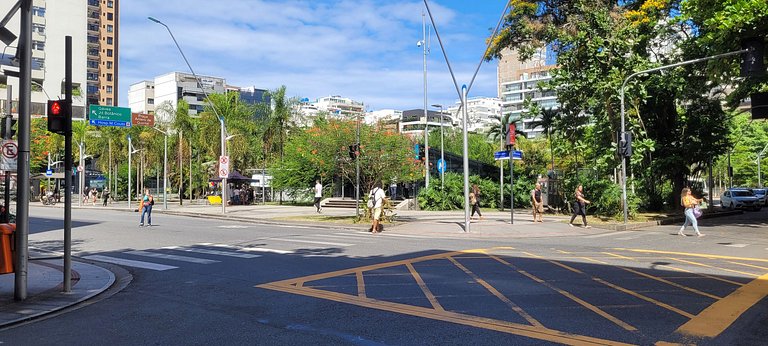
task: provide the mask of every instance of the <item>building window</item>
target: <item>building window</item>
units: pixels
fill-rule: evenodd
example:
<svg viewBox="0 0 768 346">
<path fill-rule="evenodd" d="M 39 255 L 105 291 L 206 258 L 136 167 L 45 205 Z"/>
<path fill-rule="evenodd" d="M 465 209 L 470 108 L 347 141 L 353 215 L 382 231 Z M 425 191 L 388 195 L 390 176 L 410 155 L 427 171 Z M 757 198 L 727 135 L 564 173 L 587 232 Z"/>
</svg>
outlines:
<svg viewBox="0 0 768 346">
<path fill-rule="evenodd" d="M 45 48 L 45 43 L 43 42 L 37 41 L 33 41 L 32 44 L 32 49 L 34 50 L 38 50 L 43 51 Z"/>
<path fill-rule="evenodd" d="M 113 20 L 113 13 L 107 13 L 107 20 Z"/>
<path fill-rule="evenodd" d="M 87 92 L 89 95 L 92 94 L 97 94 L 98 92 L 98 87 L 95 85 L 88 85 L 87 88 Z"/>
<path fill-rule="evenodd" d="M 88 50 L 88 55 L 92 56 L 96 56 L 96 58 L 99 54 L 99 52 L 97 48 L 92 48 Z"/>
<path fill-rule="evenodd" d="M 95 73 L 87 73 L 87 79 L 91 81 L 98 81 L 98 75 Z"/>
<path fill-rule="evenodd" d="M 88 60 L 87 65 L 88 68 L 98 68 L 98 61 Z"/>
<path fill-rule="evenodd" d="M 113 43 L 113 37 L 107 37 L 106 40 L 107 44 L 112 45 Z"/>
<path fill-rule="evenodd" d="M 108 94 L 112 94 L 113 91 L 113 87 L 111 86 L 106 86 L 106 91 Z"/>
<path fill-rule="evenodd" d="M 99 6 L 99 1 L 97 0 L 88 0 L 88 4 L 91 6 Z"/>
<path fill-rule="evenodd" d="M 107 25 L 106 28 L 108 33 L 112 33 L 113 31 L 113 25 Z"/>
<path fill-rule="evenodd" d="M 112 69 L 113 63 L 112 61 L 107 61 L 106 64 L 107 69 Z"/>
<path fill-rule="evenodd" d="M 113 75 L 111 73 L 107 73 L 109 74 L 106 74 L 106 77 L 107 81 L 112 81 L 113 79 Z"/>
<path fill-rule="evenodd" d="M 113 50 L 111 49 L 107 49 L 106 52 L 107 57 L 113 57 Z"/>
<path fill-rule="evenodd" d="M 33 32 L 37 33 L 41 35 L 45 35 L 45 27 L 42 25 L 33 23 Z"/>
<path fill-rule="evenodd" d="M 113 99 L 111 98 L 106 98 L 106 105 L 111 106 L 113 105 Z"/>
<path fill-rule="evenodd" d="M 45 8 L 43 7 L 33 6 L 32 9 L 32 13 L 34 16 L 45 17 Z"/>
<path fill-rule="evenodd" d="M 152 98 L 148 98 L 147 100 L 147 104 L 152 104 L 153 106 L 154 102 L 154 99 Z"/>
<path fill-rule="evenodd" d="M 107 3 L 107 7 L 109 8 L 113 8 L 114 6 L 114 1 L 112 0 L 108 0 Z"/>
</svg>

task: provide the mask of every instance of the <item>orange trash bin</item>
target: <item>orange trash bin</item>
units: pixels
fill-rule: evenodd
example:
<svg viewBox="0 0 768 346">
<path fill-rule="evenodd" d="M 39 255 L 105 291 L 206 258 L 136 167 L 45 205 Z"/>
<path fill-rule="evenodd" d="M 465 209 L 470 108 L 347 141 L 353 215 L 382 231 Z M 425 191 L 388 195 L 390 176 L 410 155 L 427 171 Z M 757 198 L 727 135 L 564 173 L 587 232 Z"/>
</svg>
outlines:
<svg viewBox="0 0 768 346">
<path fill-rule="evenodd" d="M 7 223 L 3 224 L 0 224 L 0 274 L 14 273 L 14 268 L 13 263 L 15 252 L 14 236 L 16 225 Z"/>
</svg>

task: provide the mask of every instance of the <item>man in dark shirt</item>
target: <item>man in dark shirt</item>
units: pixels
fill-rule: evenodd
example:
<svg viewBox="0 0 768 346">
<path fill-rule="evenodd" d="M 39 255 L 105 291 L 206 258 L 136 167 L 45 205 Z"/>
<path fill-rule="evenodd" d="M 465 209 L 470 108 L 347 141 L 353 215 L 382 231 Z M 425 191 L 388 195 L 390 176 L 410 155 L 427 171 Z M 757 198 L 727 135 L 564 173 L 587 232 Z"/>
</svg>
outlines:
<svg viewBox="0 0 768 346">
<path fill-rule="evenodd" d="M 533 211 L 533 222 L 543 222 L 543 202 L 541 192 L 541 183 L 536 183 L 534 188 L 531 192 L 531 199 Z"/>
</svg>

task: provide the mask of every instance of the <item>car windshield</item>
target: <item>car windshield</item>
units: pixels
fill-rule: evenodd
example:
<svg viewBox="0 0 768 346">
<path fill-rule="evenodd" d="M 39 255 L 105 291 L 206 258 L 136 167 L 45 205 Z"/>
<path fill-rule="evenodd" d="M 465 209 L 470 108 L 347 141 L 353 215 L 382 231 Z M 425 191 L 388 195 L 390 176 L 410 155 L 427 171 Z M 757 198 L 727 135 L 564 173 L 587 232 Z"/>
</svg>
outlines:
<svg viewBox="0 0 768 346">
<path fill-rule="evenodd" d="M 753 189 L 753 192 L 758 195 L 764 195 L 766 194 L 766 190 L 764 189 Z"/>
<path fill-rule="evenodd" d="M 734 197 L 741 197 L 754 196 L 754 194 L 752 192 L 744 190 L 735 190 L 731 192 Z"/>
</svg>

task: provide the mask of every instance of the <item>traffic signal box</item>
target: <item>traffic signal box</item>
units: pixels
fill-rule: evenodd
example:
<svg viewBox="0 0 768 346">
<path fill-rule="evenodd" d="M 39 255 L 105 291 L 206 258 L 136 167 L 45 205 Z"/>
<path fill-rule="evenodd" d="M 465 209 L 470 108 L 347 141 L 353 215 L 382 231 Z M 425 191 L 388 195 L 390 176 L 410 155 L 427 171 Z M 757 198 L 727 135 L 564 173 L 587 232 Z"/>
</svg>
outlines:
<svg viewBox="0 0 768 346">
<path fill-rule="evenodd" d="M 3 119 L 1 123 L 2 127 L 1 131 L 2 133 L 3 139 L 12 139 L 13 137 L 16 133 L 16 129 L 14 129 L 14 126 L 17 122 L 17 120 L 12 118 L 11 116 L 8 116 Z"/>
<path fill-rule="evenodd" d="M 49 100 L 47 107 L 48 131 L 63 135 L 65 135 L 67 130 L 66 123 L 67 119 L 71 119 L 69 112 L 71 111 L 71 107 L 66 100 Z"/>
</svg>

